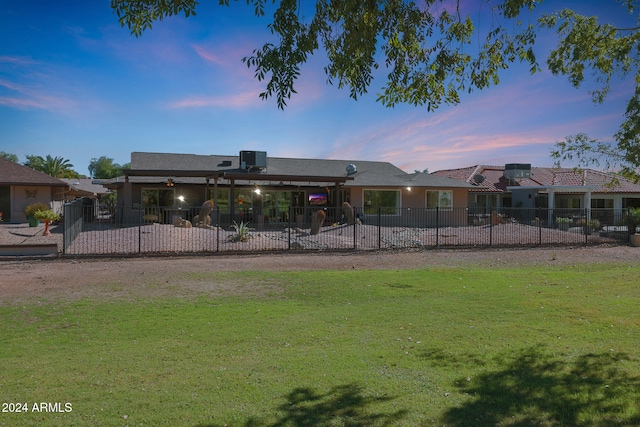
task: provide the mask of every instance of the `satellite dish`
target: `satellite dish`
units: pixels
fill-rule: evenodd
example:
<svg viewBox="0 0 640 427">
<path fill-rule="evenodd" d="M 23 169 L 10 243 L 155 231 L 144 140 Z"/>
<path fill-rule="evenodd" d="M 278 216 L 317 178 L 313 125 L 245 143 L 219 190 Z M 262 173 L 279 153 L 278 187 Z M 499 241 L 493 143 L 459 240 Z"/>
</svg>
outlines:
<svg viewBox="0 0 640 427">
<path fill-rule="evenodd" d="M 357 169 L 355 165 L 353 164 L 348 164 L 346 168 L 347 175 L 349 175 L 353 174 L 357 172 Z"/>
<path fill-rule="evenodd" d="M 473 179 L 476 183 L 481 184 L 483 181 L 484 183 L 485 178 L 484 176 L 480 174 L 475 174 L 477 175 L 474 175 Z"/>
</svg>

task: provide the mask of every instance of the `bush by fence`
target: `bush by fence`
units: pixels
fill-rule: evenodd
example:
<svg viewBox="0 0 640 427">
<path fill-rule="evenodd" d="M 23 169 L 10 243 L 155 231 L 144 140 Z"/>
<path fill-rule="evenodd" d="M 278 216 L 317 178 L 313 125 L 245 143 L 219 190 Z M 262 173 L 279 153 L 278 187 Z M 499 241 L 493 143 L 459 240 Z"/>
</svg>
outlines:
<svg viewBox="0 0 640 427">
<path fill-rule="evenodd" d="M 565 245 L 628 242 L 628 216 L 626 211 L 606 209 L 576 210 L 519 209 L 511 208 L 486 214 L 479 214 L 466 209 L 441 210 L 437 209 L 354 209 L 353 216 L 335 208 L 292 208 L 267 215 L 249 210 L 237 212 L 233 217 L 214 208 L 204 222 L 200 219 L 198 227 L 193 226 L 194 217 L 201 212 L 201 207 L 140 209 L 127 217 L 121 207 L 98 208 L 75 202 L 64 206 L 64 255 L 102 255 L 199 253 L 259 251 L 312 250 L 366 250 L 412 248 L 502 246 Z M 313 215 L 319 209 L 324 210 L 325 218 L 318 234 L 312 234 L 311 223 Z"/>
</svg>

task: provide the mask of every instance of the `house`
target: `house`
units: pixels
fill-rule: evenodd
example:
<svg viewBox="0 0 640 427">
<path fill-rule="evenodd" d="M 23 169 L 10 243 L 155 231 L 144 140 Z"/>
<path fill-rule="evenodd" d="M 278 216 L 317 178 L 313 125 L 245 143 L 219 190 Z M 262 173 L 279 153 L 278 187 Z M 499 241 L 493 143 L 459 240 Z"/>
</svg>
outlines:
<svg viewBox="0 0 640 427">
<path fill-rule="evenodd" d="M 79 178 L 75 179 L 61 178 L 59 179 L 67 184 L 67 189 L 64 193 L 63 201 L 70 201 L 77 198 L 86 197 L 95 200 L 108 193 L 108 189 L 102 185 L 94 183 L 93 178 Z"/>
<path fill-rule="evenodd" d="M 478 165 L 457 169 L 444 170 L 433 172 L 435 176 L 445 177 L 472 184 L 473 188 L 468 193 L 468 204 L 470 212 L 479 215 L 485 215 L 494 210 L 500 211 L 506 208 L 548 209 L 550 217 L 553 210 L 606 210 L 620 213 L 625 208 L 640 207 L 640 184 L 608 173 L 586 169 L 533 167 L 529 164 L 512 163 L 501 166 Z"/>
<path fill-rule="evenodd" d="M 184 217 L 182 208 L 201 206 L 204 201 L 211 200 L 220 211 L 222 223 L 227 224 L 234 220 L 247 220 L 259 227 L 282 224 L 307 222 L 312 212 L 318 209 L 326 210 L 329 221 L 340 221 L 343 202 L 348 202 L 363 215 L 396 221 L 403 216 L 403 209 L 416 208 L 431 208 L 442 212 L 443 220 L 455 222 L 452 213 L 455 208 L 467 208 L 467 191 L 475 187 L 471 184 L 444 177 L 421 173 L 407 173 L 390 163 L 377 161 L 309 159 L 270 157 L 263 151 L 242 151 L 235 156 L 135 152 L 131 154 L 131 169 L 125 171 L 125 175 L 116 179 L 98 181 L 118 193 L 118 206 L 123 206 L 122 221 L 127 222 L 140 215 L 158 222 L 170 223 L 177 216 Z M 296 218 L 288 218 L 291 212 Z"/>
<path fill-rule="evenodd" d="M 40 172 L 6 159 L 0 157 L 0 210 L 3 222 L 27 222 L 23 210 L 27 205 L 40 202 L 51 206 L 55 200 L 60 200 L 64 191 L 67 187 L 67 183 Z"/>
</svg>

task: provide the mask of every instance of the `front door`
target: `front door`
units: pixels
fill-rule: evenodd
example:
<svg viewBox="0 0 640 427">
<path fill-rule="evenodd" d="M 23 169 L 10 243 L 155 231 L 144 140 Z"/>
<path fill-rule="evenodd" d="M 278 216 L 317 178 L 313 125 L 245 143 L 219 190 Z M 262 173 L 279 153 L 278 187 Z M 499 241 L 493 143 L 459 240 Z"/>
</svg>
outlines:
<svg viewBox="0 0 640 427">
<path fill-rule="evenodd" d="M 0 186 L 0 212 L 2 212 L 0 219 L 4 222 L 11 222 L 11 190 L 9 186 Z"/>
</svg>

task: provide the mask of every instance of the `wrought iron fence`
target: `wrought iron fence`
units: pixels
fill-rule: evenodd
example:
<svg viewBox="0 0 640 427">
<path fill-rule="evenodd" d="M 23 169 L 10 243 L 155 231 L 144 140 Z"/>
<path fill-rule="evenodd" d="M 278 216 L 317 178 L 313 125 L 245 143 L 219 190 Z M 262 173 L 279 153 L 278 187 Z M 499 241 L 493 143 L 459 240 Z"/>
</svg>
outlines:
<svg viewBox="0 0 640 427">
<path fill-rule="evenodd" d="M 489 214 L 479 214 L 465 208 L 459 209 L 354 209 L 350 212 L 335 208 L 294 208 L 262 210 L 241 210 L 232 214 L 216 209 L 204 212 L 202 207 L 156 207 L 149 209 L 125 210 L 121 207 L 91 207 L 75 203 L 64 206 L 64 255 L 97 255 L 241 252 L 303 250 L 363 250 L 447 247 L 567 245 L 628 242 L 629 220 L 626 210 L 600 209 L 498 209 Z"/>
</svg>

